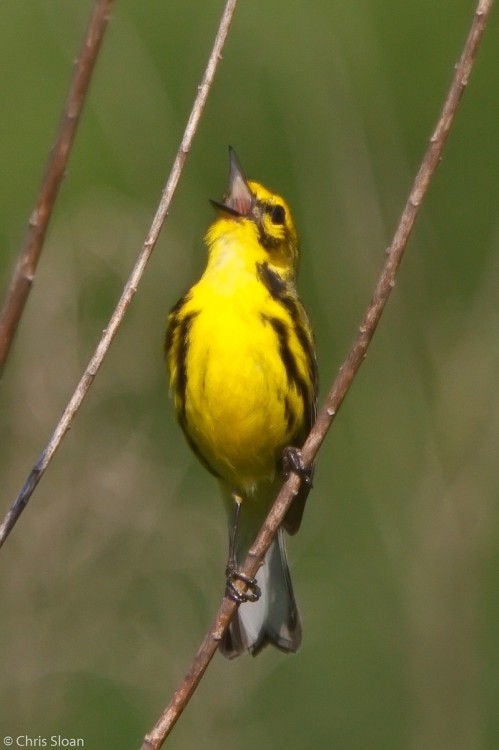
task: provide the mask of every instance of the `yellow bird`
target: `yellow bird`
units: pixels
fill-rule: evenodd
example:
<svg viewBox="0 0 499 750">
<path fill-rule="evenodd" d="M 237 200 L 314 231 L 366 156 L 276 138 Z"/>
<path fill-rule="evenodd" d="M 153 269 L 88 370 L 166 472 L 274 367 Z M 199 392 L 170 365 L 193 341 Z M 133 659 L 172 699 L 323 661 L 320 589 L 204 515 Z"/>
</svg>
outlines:
<svg viewBox="0 0 499 750">
<path fill-rule="evenodd" d="M 312 474 L 304 470 L 299 450 L 316 416 L 317 374 L 313 332 L 295 286 L 298 258 L 298 238 L 291 212 L 283 198 L 245 177 L 235 153 L 230 147 L 229 187 L 222 202 L 211 201 L 218 214 L 205 236 L 208 252 L 207 266 L 199 281 L 178 301 L 168 316 L 165 350 L 176 413 L 189 445 L 205 467 L 219 480 L 229 515 L 229 555 L 226 572 L 226 595 L 241 603 L 236 615 L 219 648 L 229 659 L 246 651 L 256 655 L 268 642 L 285 652 L 295 652 L 301 644 L 302 630 L 287 563 L 283 529 L 279 530 L 255 579 L 247 579 L 239 570 L 288 470 L 302 474 L 302 486 L 282 525 L 292 535 L 299 529 Z M 239 581 L 247 583 L 246 594 L 241 593 Z"/>
</svg>

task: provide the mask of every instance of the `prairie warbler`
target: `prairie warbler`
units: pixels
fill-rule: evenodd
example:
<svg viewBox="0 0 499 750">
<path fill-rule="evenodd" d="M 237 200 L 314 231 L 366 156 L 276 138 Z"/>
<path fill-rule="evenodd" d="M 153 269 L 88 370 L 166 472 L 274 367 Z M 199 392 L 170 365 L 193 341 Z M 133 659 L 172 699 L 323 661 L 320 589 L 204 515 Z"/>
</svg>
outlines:
<svg viewBox="0 0 499 750">
<path fill-rule="evenodd" d="M 248 650 L 254 656 L 269 642 L 285 652 L 296 652 L 301 642 L 301 623 L 288 570 L 283 531 L 280 527 L 256 579 L 247 579 L 238 571 L 278 491 L 284 471 L 291 469 L 303 475 L 300 492 L 295 498 L 282 525 L 292 535 L 299 529 L 312 472 L 304 472 L 299 450 L 316 415 L 317 373 L 313 333 L 295 286 L 298 257 L 298 239 L 291 212 L 284 200 L 258 183 L 246 180 L 234 151 L 230 149 L 229 187 L 222 202 L 211 201 L 218 214 L 205 236 L 208 252 L 207 266 L 200 280 L 178 301 L 169 314 L 165 350 L 177 417 L 189 444 L 203 465 L 219 480 L 229 515 L 229 555 L 226 573 L 226 595 L 242 603 L 219 648 L 229 658 Z M 240 580 L 247 584 L 246 594 L 241 593 Z"/>
</svg>

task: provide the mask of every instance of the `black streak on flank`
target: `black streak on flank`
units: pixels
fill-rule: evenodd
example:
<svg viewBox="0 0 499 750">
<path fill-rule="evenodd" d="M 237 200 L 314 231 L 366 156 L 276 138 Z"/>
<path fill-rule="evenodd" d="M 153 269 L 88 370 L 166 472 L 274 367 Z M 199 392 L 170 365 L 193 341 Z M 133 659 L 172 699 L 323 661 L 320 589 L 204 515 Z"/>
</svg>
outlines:
<svg viewBox="0 0 499 750">
<path fill-rule="evenodd" d="M 169 317 L 164 343 L 164 352 L 166 357 L 168 358 L 172 347 L 175 334 L 178 328 L 178 319 L 175 317 Z"/>
<path fill-rule="evenodd" d="M 165 343 L 165 351 L 167 356 L 176 338 L 177 346 L 174 350 L 177 372 L 176 393 L 178 402 L 177 417 L 186 437 L 188 443 L 192 450 L 208 471 L 219 479 L 220 476 L 209 463 L 199 449 L 188 429 L 185 408 L 187 381 L 187 368 L 186 363 L 190 340 L 189 342 L 190 330 L 194 319 L 198 314 L 197 310 L 188 314 L 180 322 L 179 313 L 184 304 L 188 299 L 188 295 L 176 304 L 170 314 Z"/>
<path fill-rule="evenodd" d="M 180 402 L 179 418 L 181 422 L 185 421 L 185 396 L 187 384 L 187 373 L 186 362 L 189 345 L 189 335 L 193 320 L 197 316 L 198 312 L 192 312 L 183 318 L 179 326 L 177 348 L 175 354 L 176 358 L 177 378 L 177 396 Z"/>
<path fill-rule="evenodd" d="M 164 348 L 165 355 L 168 357 L 172 346 L 174 337 L 179 325 L 179 313 L 182 308 L 190 299 L 190 294 L 188 293 L 180 298 L 170 311 L 168 318 L 168 324 L 165 337 Z"/>
<path fill-rule="evenodd" d="M 302 348 L 306 356 L 309 375 L 310 379 L 314 385 L 314 388 L 317 388 L 318 375 L 317 372 L 317 365 L 314 351 L 310 340 L 301 324 L 292 317 L 295 323 L 294 326 L 295 333 Z M 293 301 L 290 300 L 293 304 L 296 313 L 296 307 Z"/>
<path fill-rule="evenodd" d="M 261 263 L 257 265 L 257 271 L 260 278 L 272 298 L 283 306 L 289 315 L 292 323 L 294 332 L 303 351 L 306 357 L 309 377 L 314 386 L 314 391 L 317 391 L 317 384 L 318 378 L 317 371 L 317 367 L 313 345 L 303 326 L 299 308 L 299 303 L 289 294 L 286 282 L 275 272 L 270 269 L 267 263 Z M 310 415 L 311 423 L 315 418 L 316 407 L 312 403 L 310 411 Z"/>
<path fill-rule="evenodd" d="M 298 392 L 302 400 L 304 409 L 304 413 L 308 413 L 310 405 L 309 391 L 306 383 L 300 373 L 294 356 L 289 344 L 288 332 L 284 323 L 280 320 L 273 317 L 263 316 L 264 320 L 270 323 L 275 332 L 279 342 L 279 349 L 281 358 L 287 374 L 288 382 L 293 384 Z"/>
<path fill-rule="evenodd" d="M 191 297 L 190 291 L 185 294 L 185 295 L 180 298 L 170 311 L 170 316 L 176 316 L 183 306 L 190 301 Z"/>
</svg>

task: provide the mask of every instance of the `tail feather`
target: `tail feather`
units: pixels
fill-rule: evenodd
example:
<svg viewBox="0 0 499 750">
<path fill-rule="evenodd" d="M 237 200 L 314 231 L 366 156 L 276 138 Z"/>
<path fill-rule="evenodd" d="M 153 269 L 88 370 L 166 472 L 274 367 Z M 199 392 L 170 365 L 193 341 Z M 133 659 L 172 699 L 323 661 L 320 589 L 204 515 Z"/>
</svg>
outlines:
<svg viewBox="0 0 499 750">
<path fill-rule="evenodd" d="M 261 589 L 261 598 L 256 602 L 248 602 L 241 605 L 223 639 L 220 644 L 220 650 L 227 658 L 233 658 L 247 651 L 255 657 L 268 643 L 287 653 L 293 653 L 298 650 L 302 639 L 302 626 L 293 591 L 287 560 L 283 530 L 279 529 L 277 536 L 273 541 L 265 557 L 257 576 L 258 583 Z"/>
</svg>

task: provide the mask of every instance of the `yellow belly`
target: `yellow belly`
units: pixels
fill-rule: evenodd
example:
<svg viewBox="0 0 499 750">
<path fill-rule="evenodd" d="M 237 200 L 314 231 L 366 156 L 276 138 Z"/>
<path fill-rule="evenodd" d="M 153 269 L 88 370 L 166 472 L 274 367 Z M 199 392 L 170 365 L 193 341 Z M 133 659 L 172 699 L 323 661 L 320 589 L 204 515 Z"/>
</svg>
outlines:
<svg viewBox="0 0 499 750">
<path fill-rule="evenodd" d="M 285 408 L 285 399 L 288 387 L 286 372 L 280 357 L 275 332 L 262 318 L 258 308 L 239 305 L 233 298 L 218 298 L 213 304 L 205 303 L 192 325 L 186 364 L 188 375 L 186 395 L 186 419 L 190 435 L 202 454 L 219 475 L 235 486 L 249 488 L 263 480 L 273 478 L 277 461 L 289 439 Z"/>
</svg>

